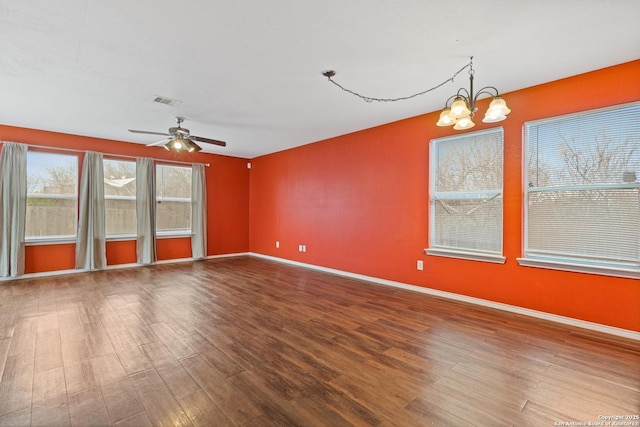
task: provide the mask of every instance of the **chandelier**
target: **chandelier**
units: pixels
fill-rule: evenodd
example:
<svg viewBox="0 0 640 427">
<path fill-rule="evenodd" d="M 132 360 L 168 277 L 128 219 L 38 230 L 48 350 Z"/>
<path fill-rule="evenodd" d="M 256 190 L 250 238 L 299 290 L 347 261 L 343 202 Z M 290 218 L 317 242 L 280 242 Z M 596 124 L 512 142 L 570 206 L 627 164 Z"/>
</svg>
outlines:
<svg viewBox="0 0 640 427">
<path fill-rule="evenodd" d="M 457 93 L 449 98 L 445 104 L 445 108 L 440 115 L 437 126 L 452 126 L 457 130 L 470 129 L 476 125 L 472 120 L 478 109 L 475 105 L 480 95 L 489 95 L 493 98 L 483 120 L 486 124 L 501 121 L 511 112 L 495 87 L 491 86 L 484 87 L 474 94 L 473 87 L 474 72 L 473 65 L 473 57 L 470 57 L 469 63 L 454 73 L 452 77 L 426 90 L 406 96 L 394 98 L 382 98 L 366 96 L 345 87 L 336 82 L 333 78 L 337 73 L 331 69 L 322 73 L 330 82 L 342 90 L 364 100 L 368 103 L 375 102 L 392 102 L 408 100 L 435 90 L 449 82 L 453 82 L 456 76 L 465 69 L 469 68 L 470 89 L 463 88 L 458 89 Z"/>
<path fill-rule="evenodd" d="M 496 88 L 492 86 L 487 86 L 482 88 L 475 93 L 473 88 L 474 70 L 471 56 L 469 75 L 470 86 L 468 91 L 464 88 L 458 89 L 457 93 L 449 98 L 445 103 L 445 107 L 441 113 L 436 126 L 449 126 L 453 125 L 453 129 L 458 130 L 463 130 L 472 128 L 476 125 L 472 120 L 478 109 L 476 105 L 479 96 L 485 94 L 493 97 L 482 121 L 485 123 L 492 123 L 504 120 L 511 111 L 508 107 Z M 448 104 L 453 101 L 450 106 Z"/>
</svg>

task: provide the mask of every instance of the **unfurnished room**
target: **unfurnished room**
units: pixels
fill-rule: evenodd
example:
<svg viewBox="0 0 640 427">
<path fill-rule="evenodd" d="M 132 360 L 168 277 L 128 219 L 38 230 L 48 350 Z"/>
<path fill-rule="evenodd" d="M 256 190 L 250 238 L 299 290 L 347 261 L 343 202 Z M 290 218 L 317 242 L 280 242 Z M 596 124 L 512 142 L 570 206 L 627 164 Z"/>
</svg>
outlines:
<svg viewBox="0 0 640 427">
<path fill-rule="evenodd" d="M 485 1 L 351 0 L 346 1 L 240 0 L 188 1 L 0 0 L 0 426 L 640 426 L 640 28 L 638 0 Z"/>
</svg>

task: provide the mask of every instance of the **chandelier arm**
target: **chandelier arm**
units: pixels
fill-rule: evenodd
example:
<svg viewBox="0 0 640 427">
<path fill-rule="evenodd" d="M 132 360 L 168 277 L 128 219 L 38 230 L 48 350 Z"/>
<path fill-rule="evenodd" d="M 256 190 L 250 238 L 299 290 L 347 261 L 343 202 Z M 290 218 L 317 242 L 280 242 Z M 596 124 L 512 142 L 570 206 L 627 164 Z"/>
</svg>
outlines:
<svg viewBox="0 0 640 427">
<path fill-rule="evenodd" d="M 472 99 L 471 94 L 466 88 L 460 88 L 454 96 L 456 97 L 463 98 L 467 103 L 468 104 L 470 103 Z"/>
<path fill-rule="evenodd" d="M 479 90 L 474 96 L 474 104 L 477 102 L 478 98 L 481 94 L 486 94 L 491 96 L 494 97 L 500 96 L 499 92 L 496 87 L 490 86 L 486 86 Z M 491 90 L 495 91 L 495 94 L 490 91 Z"/>
<path fill-rule="evenodd" d="M 408 96 L 393 98 L 379 98 L 362 95 L 350 89 L 346 88 L 331 78 L 335 75 L 335 71 L 327 71 L 322 73 L 329 81 L 342 90 L 360 98 L 368 103 L 375 102 L 393 102 L 406 100 L 423 95 L 436 89 L 454 80 L 461 72 L 470 67 L 472 67 L 472 61 L 471 61 L 454 73 L 452 77 L 435 86 L 420 92 Z"/>
</svg>

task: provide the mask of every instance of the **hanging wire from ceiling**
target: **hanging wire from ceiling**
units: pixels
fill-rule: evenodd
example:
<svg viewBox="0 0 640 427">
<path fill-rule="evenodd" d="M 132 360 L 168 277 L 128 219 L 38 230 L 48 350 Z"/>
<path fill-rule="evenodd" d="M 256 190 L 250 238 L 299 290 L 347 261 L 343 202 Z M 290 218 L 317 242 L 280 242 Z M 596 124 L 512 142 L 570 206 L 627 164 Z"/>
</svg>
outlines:
<svg viewBox="0 0 640 427">
<path fill-rule="evenodd" d="M 365 96 L 350 89 L 346 88 L 334 80 L 332 79 L 336 74 L 334 70 L 329 70 L 322 73 L 329 81 L 342 90 L 355 96 L 363 100 L 368 103 L 377 102 L 394 102 L 408 100 L 425 94 L 437 89 L 450 82 L 453 83 L 455 78 L 463 71 L 468 68 L 472 67 L 472 58 L 467 64 L 454 73 L 452 77 L 435 86 L 417 93 L 403 97 L 391 98 L 382 98 Z"/>
</svg>

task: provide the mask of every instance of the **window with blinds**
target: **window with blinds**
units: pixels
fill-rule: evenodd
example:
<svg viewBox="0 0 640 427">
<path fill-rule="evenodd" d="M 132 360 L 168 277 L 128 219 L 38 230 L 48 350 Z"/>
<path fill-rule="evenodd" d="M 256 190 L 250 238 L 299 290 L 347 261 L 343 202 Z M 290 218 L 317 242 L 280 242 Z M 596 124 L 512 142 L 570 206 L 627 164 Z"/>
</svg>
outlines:
<svg viewBox="0 0 640 427">
<path fill-rule="evenodd" d="M 489 130 L 431 140 L 430 195 L 430 246 L 426 254 L 448 256 L 495 262 L 505 262 L 502 256 L 503 226 L 503 128 Z"/>
<path fill-rule="evenodd" d="M 521 264 L 573 270 L 606 274 L 640 277 L 640 102 L 532 122 L 525 123 L 525 207 L 525 249 Z"/>
</svg>

